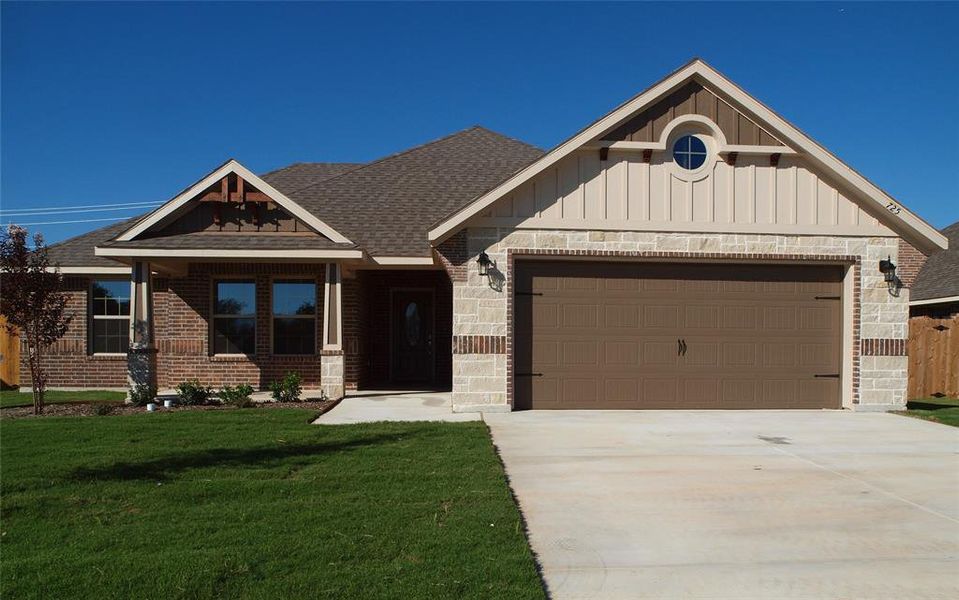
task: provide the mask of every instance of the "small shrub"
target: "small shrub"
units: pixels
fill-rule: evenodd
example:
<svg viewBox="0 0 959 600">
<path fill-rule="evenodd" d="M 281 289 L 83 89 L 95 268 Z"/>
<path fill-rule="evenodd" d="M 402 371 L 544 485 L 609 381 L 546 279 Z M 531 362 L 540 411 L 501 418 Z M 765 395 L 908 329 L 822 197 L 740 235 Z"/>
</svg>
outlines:
<svg viewBox="0 0 959 600">
<path fill-rule="evenodd" d="M 295 372 L 287 372 L 281 381 L 275 381 L 270 384 L 271 393 L 274 400 L 278 402 L 300 402 L 302 390 L 300 376 Z"/>
<path fill-rule="evenodd" d="M 94 410 L 95 415 L 100 416 L 104 416 L 112 414 L 116 407 L 112 404 L 104 403 L 100 403 L 95 405 Z"/>
<path fill-rule="evenodd" d="M 197 379 L 182 382 L 176 386 L 176 392 L 180 403 L 187 406 L 209 404 L 214 398 L 212 388 L 201 385 Z"/>
<path fill-rule="evenodd" d="M 224 386 L 217 395 L 221 401 L 225 404 L 231 405 L 237 408 L 247 408 L 252 406 L 253 402 L 251 396 L 255 389 L 251 386 L 246 384 L 242 384 L 235 387 L 229 386 Z"/>
<path fill-rule="evenodd" d="M 143 384 L 138 384 L 129 390 L 129 398 L 132 404 L 136 406 L 141 407 L 155 400 L 157 393 L 156 387 Z"/>
</svg>

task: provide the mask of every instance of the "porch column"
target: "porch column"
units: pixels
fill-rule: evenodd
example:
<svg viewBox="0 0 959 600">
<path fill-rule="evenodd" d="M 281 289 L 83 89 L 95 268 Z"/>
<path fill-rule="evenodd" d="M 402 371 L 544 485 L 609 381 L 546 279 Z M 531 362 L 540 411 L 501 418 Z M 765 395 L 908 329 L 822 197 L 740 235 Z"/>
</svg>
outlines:
<svg viewBox="0 0 959 600">
<path fill-rule="evenodd" d="M 131 388 L 141 385 L 151 386 L 155 389 L 157 384 L 156 361 L 156 350 L 154 342 L 153 315 L 153 301 L 151 267 L 149 262 L 137 261 L 132 264 L 131 276 L 129 348 L 128 353 L 128 382 Z"/>
<path fill-rule="evenodd" d="M 323 345 L 321 355 L 321 387 L 328 397 L 332 399 L 342 398 L 344 394 L 344 357 L 342 343 L 342 295 L 341 266 L 335 263 L 331 263 L 326 266 L 323 313 Z"/>
</svg>

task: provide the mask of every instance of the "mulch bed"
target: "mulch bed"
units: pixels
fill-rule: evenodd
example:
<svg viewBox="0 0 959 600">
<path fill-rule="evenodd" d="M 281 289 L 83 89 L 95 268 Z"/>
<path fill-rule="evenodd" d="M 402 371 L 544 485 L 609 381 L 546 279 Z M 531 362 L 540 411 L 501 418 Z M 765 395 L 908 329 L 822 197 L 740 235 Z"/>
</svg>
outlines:
<svg viewBox="0 0 959 600">
<path fill-rule="evenodd" d="M 42 415 L 34 415 L 32 406 L 0 408 L 0 418 L 8 419 L 67 416 L 106 416 L 139 414 L 148 412 L 145 407 L 138 407 L 128 404 L 113 404 L 101 402 L 80 402 L 76 403 L 66 403 L 46 404 Z M 311 400 L 300 402 L 255 402 L 252 408 L 260 410 L 266 410 L 280 408 L 291 408 L 315 410 L 318 416 L 333 408 L 340 401 L 336 400 L 318 401 Z M 161 403 L 157 408 L 156 413 L 173 412 L 219 410 L 237 410 L 234 406 L 224 405 L 176 406 L 170 409 L 163 408 Z M 110 406 L 112 410 L 107 415 L 97 415 L 97 407 Z"/>
</svg>

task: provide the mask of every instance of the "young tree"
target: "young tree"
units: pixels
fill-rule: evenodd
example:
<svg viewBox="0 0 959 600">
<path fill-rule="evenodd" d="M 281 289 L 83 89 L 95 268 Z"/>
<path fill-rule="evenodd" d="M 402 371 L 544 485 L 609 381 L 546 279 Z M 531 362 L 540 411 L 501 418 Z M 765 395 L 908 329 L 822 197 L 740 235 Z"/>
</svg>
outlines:
<svg viewBox="0 0 959 600">
<path fill-rule="evenodd" d="M 20 335 L 26 343 L 33 390 L 34 414 L 42 414 L 47 379 L 42 364 L 43 352 L 66 332 L 71 318 L 64 314 L 67 299 L 62 290 L 63 282 L 59 269 L 51 267 L 42 235 L 37 232 L 33 237 L 33 250 L 27 244 L 28 233 L 24 228 L 11 224 L 0 240 L 0 311 L 7 319 L 6 326 L 11 335 Z"/>
</svg>

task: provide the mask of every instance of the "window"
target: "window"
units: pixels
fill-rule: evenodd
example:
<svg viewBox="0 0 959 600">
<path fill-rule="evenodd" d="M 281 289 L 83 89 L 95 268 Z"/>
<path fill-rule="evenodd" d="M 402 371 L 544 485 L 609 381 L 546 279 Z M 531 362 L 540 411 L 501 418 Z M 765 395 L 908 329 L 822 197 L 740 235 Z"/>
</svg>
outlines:
<svg viewBox="0 0 959 600">
<path fill-rule="evenodd" d="M 272 297 L 273 331 L 273 354 L 314 354 L 316 345 L 316 286 L 314 282 L 300 281 L 278 281 L 273 282 Z"/>
<path fill-rule="evenodd" d="M 129 280 L 97 280 L 92 283 L 91 294 L 91 323 L 90 327 L 92 352 L 96 354 L 114 353 L 121 354 L 129 350 L 130 306 L 131 284 Z"/>
<path fill-rule="evenodd" d="M 215 283 L 213 311 L 213 341 L 212 346 L 214 354 L 255 354 L 255 283 L 251 281 L 219 281 Z"/>
<path fill-rule="evenodd" d="M 684 169 L 691 170 L 695 170 L 702 166 L 705 162 L 708 154 L 705 143 L 699 138 L 693 135 L 684 135 L 677 140 L 673 147 L 673 157 L 676 163 Z"/>
</svg>

